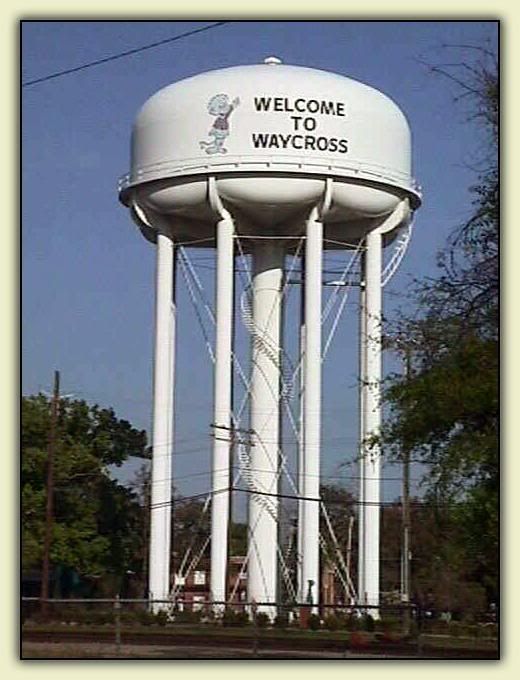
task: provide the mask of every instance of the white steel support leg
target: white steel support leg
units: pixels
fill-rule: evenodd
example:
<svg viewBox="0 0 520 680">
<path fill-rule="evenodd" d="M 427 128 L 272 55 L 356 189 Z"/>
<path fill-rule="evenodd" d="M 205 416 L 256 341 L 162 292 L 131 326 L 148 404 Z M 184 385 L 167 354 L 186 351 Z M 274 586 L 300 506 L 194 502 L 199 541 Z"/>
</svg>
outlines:
<svg viewBox="0 0 520 680">
<path fill-rule="evenodd" d="M 305 393 L 304 370 L 305 342 L 305 254 L 302 254 L 301 263 L 301 279 L 300 318 L 300 335 L 299 339 L 300 365 L 300 375 L 299 388 L 300 396 L 299 407 L 300 411 L 299 416 L 299 435 L 298 458 L 298 495 L 304 497 L 304 462 L 305 458 L 304 451 L 304 413 Z M 296 562 L 297 584 L 297 596 L 299 602 L 304 602 L 306 594 L 303 581 L 302 570 L 303 522 L 303 501 L 298 499 L 297 532 L 297 547 Z"/>
<path fill-rule="evenodd" d="M 149 600 L 167 600 L 170 588 L 170 548 L 172 485 L 173 394 L 174 378 L 174 342 L 175 320 L 174 285 L 173 267 L 174 261 L 174 247 L 171 238 L 159 231 L 157 238 L 155 327 L 155 349 L 154 372 L 152 463 L 150 527 L 149 588 Z M 158 603 L 151 606 L 154 612 L 167 607 L 166 603 Z"/>
<path fill-rule="evenodd" d="M 251 398 L 251 419 L 252 439 L 251 460 L 253 483 L 258 491 L 268 494 L 278 494 L 280 381 L 281 295 L 284 259 L 284 249 L 278 242 L 257 243 L 253 252 L 253 316 L 254 330 L 252 350 Z M 277 580 L 278 497 L 254 495 L 250 497 L 248 523 L 249 554 L 248 575 L 248 601 L 268 604 L 257 608 L 273 618 L 276 614 Z"/>
<path fill-rule="evenodd" d="M 365 448 L 364 441 L 366 437 L 365 416 L 365 407 L 367 386 L 366 375 L 366 298 L 365 253 L 361 254 L 361 269 L 359 303 L 359 453 L 360 457 L 359 464 L 359 491 L 358 526 L 358 601 L 364 604 L 366 595 L 365 576 L 365 516 L 364 511 L 365 489 Z"/>
<path fill-rule="evenodd" d="M 216 315 L 215 367 L 214 380 L 214 436 L 212 470 L 211 566 L 211 595 L 213 602 L 224 602 L 226 598 L 226 577 L 227 571 L 230 489 L 230 470 L 233 433 L 231 429 L 232 387 L 232 352 L 234 264 L 233 223 L 229 217 L 218 222 L 217 229 Z"/>
<path fill-rule="evenodd" d="M 381 342 L 382 336 L 382 297 L 381 276 L 382 254 L 382 234 L 377 228 L 367 235 L 366 268 L 366 388 L 364 410 L 366 436 L 370 438 L 379 435 L 381 424 L 381 386 L 382 352 Z M 367 605 L 379 606 L 379 579 L 380 488 L 381 464 L 379 443 L 366 449 L 364 474 L 365 482 L 364 507 L 365 529 L 365 591 L 367 595 Z M 376 619 L 379 615 L 377 609 L 372 609 L 368 612 Z"/>
<path fill-rule="evenodd" d="M 323 226 L 321 222 L 311 218 L 307 223 L 305 257 L 305 343 L 304 368 L 304 440 L 303 505 L 302 568 L 302 581 L 300 589 L 304 601 L 312 600 L 312 604 L 317 604 L 319 599 L 319 523 L 320 509 L 319 505 L 321 418 L 321 314 Z"/>
</svg>

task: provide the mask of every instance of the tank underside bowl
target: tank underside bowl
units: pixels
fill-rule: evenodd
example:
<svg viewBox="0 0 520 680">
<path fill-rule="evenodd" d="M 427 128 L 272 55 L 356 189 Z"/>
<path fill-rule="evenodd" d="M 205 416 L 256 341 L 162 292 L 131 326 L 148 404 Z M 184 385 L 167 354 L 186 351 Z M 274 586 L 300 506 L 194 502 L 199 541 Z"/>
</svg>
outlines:
<svg viewBox="0 0 520 680">
<path fill-rule="evenodd" d="M 299 237 L 305 232 L 305 221 L 311 209 L 323 200 L 327 179 L 321 176 L 282 175 L 273 173 L 251 174 L 234 174 L 216 176 L 216 188 L 223 205 L 233 215 L 238 233 L 245 235 Z M 219 216 L 211 207 L 208 197 L 208 179 L 205 175 L 179 178 L 168 178 L 124 186 L 120 192 L 120 200 L 127 205 L 136 205 L 152 227 L 166 224 L 175 239 L 185 242 L 213 239 Z M 331 205 L 324 219 L 325 247 L 337 248 L 354 246 L 375 226 L 395 209 L 399 202 L 408 197 L 416 201 L 405 188 L 351 178 L 342 178 L 333 180 Z M 153 240 L 154 234 L 145 229 L 143 233 Z"/>
</svg>

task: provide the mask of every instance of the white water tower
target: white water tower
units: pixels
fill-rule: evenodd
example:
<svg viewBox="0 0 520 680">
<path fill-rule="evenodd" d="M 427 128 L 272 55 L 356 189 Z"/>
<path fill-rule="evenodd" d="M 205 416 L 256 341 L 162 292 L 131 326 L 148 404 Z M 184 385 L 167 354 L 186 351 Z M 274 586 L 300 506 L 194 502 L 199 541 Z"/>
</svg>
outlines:
<svg viewBox="0 0 520 680">
<path fill-rule="evenodd" d="M 283 64 L 272 56 L 260 65 L 247 65 L 206 72 L 165 87 L 147 101 L 138 114 L 132 133 L 130 173 L 120 181 L 119 196 L 148 240 L 156 245 L 157 257 L 151 520 L 149 598 L 166 601 L 170 586 L 170 548 L 175 312 L 174 256 L 177 242 L 216 247 L 216 323 L 214 387 L 214 423 L 220 436 L 214 438 L 212 468 L 211 593 L 214 603 L 225 601 L 228 546 L 229 473 L 232 423 L 232 341 L 235 239 L 244 237 L 253 260 L 252 302 L 249 322 L 252 334 L 250 428 L 254 445 L 251 450 L 252 490 L 248 515 L 248 600 L 273 616 L 277 599 L 277 536 L 281 390 L 280 385 L 282 290 L 285 256 L 294 246 L 294 239 L 305 238 L 302 309 L 302 442 L 298 475 L 298 600 L 319 603 L 319 487 L 321 424 L 321 364 L 322 248 L 352 248 L 363 242 L 364 284 L 361 295 L 361 440 L 377 432 L 380 426 L 382 247 L 390 242 L 420 204 L 420 196 L 411 175 L 411 144 L 409 126 L 399 108 L 381 92 L 348 78 L 323 71 Z M 380 456 L 376 447 L 361 462 L 357 601 L 379 605 L 379 534 Z"/>
</svg>

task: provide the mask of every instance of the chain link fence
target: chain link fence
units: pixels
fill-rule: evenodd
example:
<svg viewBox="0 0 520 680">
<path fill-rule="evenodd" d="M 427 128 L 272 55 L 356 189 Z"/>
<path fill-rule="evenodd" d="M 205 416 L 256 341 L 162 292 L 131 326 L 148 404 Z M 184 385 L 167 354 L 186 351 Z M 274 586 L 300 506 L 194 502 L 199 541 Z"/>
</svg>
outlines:
<svg viewBox="0 0 520 680">
<path fill-rule="evenodd" d="M 207 601 L 152 601 L 145 599 L 106 598 L 102 599 L 51 599 L 44 601 L 37 597 L 21 599 L 22 641 L 41 639 L 50 643 L 65 639 L 87 642 L 91 640 L 114 645 L 114 656 L 121 656 L 122 645 L 158 644 L 218 647 L 220 657 L 226 648 L 247 650 L 250 656 L 265 656 L 269 650 L 279 650 L 311 656 L 314 650 L 320 659 L 328 654 L 345 656 L 360 655 L 415 657 L 441 656 L 452 653 L 457 657 L 471 658 L 472 651 L 480 658 L 498 658 L 489 654 L 498 654 L 497 623 L 492 621 L 456 621 L 446 616 L 435 615 L 414 605 L 385 605 L 377 607 L 362 605 L 322 605 L 318 607 L 293 603 L 277 605 L 273 616 L 263 611 L 268 605 L 264 603 L 214 603 Z"/>
</svg>

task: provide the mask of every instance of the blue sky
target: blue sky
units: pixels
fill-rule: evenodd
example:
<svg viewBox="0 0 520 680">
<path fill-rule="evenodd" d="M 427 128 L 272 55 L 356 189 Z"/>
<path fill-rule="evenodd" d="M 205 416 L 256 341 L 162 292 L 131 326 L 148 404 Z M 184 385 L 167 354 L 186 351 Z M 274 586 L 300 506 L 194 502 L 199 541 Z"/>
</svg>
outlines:
<svg viewBox="0 0 520 680">
<path fill-rule="evenodd" d="M 147 98 L 165 85 L 203 71 L 235 65 L 260 63 L 274 53 L 286 63 L 324 69 L 365 82 L 389 95 L 404 111 L 412 128 L 414 175 L 423 188 L 424 204 L 417 213 L 413 240 L 403 264 L 386 290 L 385 310 L 390 315 L 413 278 L 434 274 L 436 253 L 445 243 L 448 233 L 471 213 L 469 188 L 476 180 L 474 169 L 483 139 L 480 129 L 467 121 L 465 106 L 453 103 L 454 89 L 447 80 L 430 74 L 427 64 L 464 61 L 470 53 L 442 45 L 484 45 L 496 50 L 497 25 L 491 22 L 432 21 L 428 22 L 233 22 L 169 44 L 22 89 L 22 393 L 50 390 L 54 368 L 61 370 L 63 391 L 103 406 L 113 406 L 119 416 L 148 431 L 151 420 L 154 251 L 142 237 L 117 199 L 117 179 L 128 170 L 130 129 L 136 113 Z M 22 29 L 22 83 L 30 80 L 168 38 L 204 26 L 206 22 L 79 21 L 73 22 L 24 22 Z M 211 397 L 211 369 L 197 321 L 183 285 L 180 280 L 177 368 L 175 485 L 184 493 L 199 493 L 209 488 Z M 324 370 L 324 442 L 322 467 L 324 476 L 339 477 L 355 491 L 356 466 L 337 467 L 353 459 L 357 434 L 356 351 L 357 346 L 355 305 L 349 305 Z M 213 293 L 211 253 L 202 251 L 192 257 L 211 300 Z M 384 497 L 392 500 L 399 492 L 396 469 L 387 468 Z"/>
</svg>

